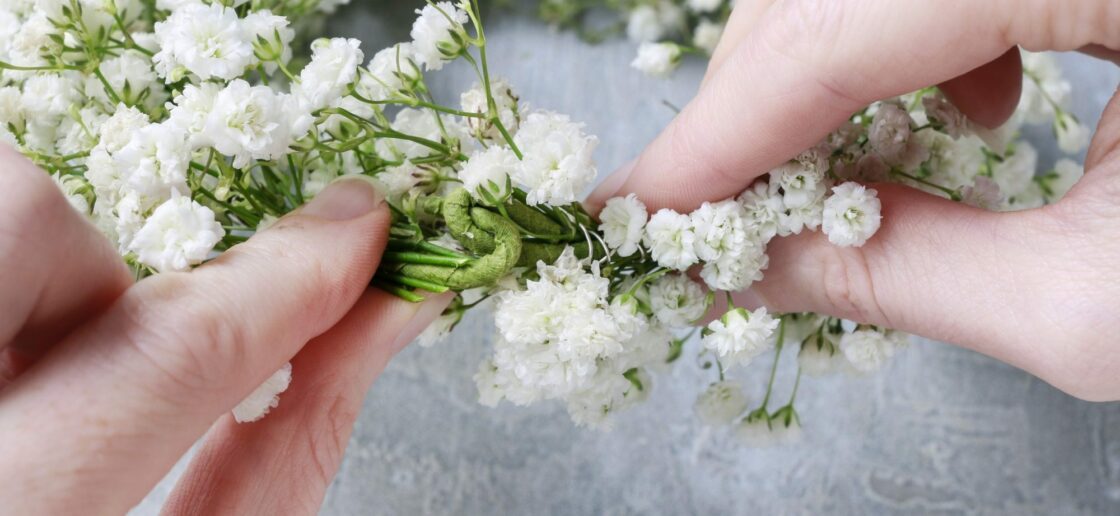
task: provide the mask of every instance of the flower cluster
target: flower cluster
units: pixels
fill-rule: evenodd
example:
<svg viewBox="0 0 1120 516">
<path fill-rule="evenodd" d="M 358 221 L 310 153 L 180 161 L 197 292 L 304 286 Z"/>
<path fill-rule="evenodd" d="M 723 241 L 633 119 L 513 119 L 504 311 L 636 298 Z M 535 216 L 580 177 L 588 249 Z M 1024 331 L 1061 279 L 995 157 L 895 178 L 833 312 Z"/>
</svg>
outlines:
<svg viewBox="0 0 1120 516">
<path fill-rule="evenodd" d="M 1078 179 L 1081 167 L 1065 159 L 1039 176 L 1035 149 L 1015 138 L 1020 123 L 1051 123 L 1063 149 L 1074 151 L 1085 145 L 1087 131 L 1066 109 L 1070 89 L 1047 56 L 1026 56 L 1028 83 L 1019 115 L 1000 131 L 978 130 L 933 88 L 874 104 L 816 146 L 775 169 L 734 198 L 704 204 L 689 214 L 664 209 L 651 214 L 636 196 L 610 199 L 596 221 L 577 201 L 598 175 L 593 156 L 599 141 L 560 112 L 529 109 L 509 83 L 490 76 L 477 1 L 420 3 L 410 40 L 368 54 L 355 39 L 323 38 L 301 45 L 293 20 L 335 8 L 337 1 L 273 0 L 227 4 L 188 0 L 125 3 L 76 0 L 67 3 L 35 2 L 4 8 L 11 38 L 0 47 L 0 136 L 49 172 L 72 206 L 95 222 L 140 276 L 187 270 L 252 237 L 344 175 L 368 175 L 384 192 L 394 214 L 388 246 L 372 284 L 409 301 L 422 301 L 424 292 L 457 294 L 448 309 L 420 340 L 429 346 L 454 329 L 466 311 L 490 301 L 498 335 L 475 377 L 483 404 L 561 401 L 577 424 L 608 426 L 614 414 L 647 398 L 656 376 L 678 362 L 690 345 L 718 376 L 696 403 L 696 414 L 706 424 L 735 425 L 739 434 L 759 442 L 796 435 L 801 419 L 794 407 L 797 387 L 784 406 L 771 408 L 774 374 L 784 349 L 797 352 L 798 371 L 814 376 L 836 371 L 867 373 L 882 367 L 905 340 L 892 330 L 811 314 L 775 314 L 733 305 L 730 294 L 763 279 L 771 239 L 819 230 L 836 246 L 860 246 L 873 238 L 882 221 L 874 182 L 898 182 L 989 209 L 1022 209 L 1055 200 Z M 689 36 L 698 48 L 711 49 L 729 9 L 729 1 L 641 2 L 628 13 L 627 33 L 643 42 Z M 286 365 L 234 411 L 238 421 L 254 421 L 276 404 L 293 373 Z M 451 102 L 437 100 L 426 84 L 428 75 L 455 64 L 473 70 L 479 81 Z M 732 377 L 772 352 L 771 378 L 760 404 L 752 407 L 744 387 Z M 644 69 L 666 74 L 686 48 L 652 42 L 637 59 Z M 713 301 L 726 294 L 728 310 L 704 325 Z"/>
<path fill-rule="evenodd" d="M 624 32 L 627 38 L 639 46 L 637 55 L 631 64 L 633 68 L 651 76 L 662 77 L 670 75 L 679 65 L 684 54 L 710 55 L 715 51 L 733 7 L 735 0 L 680 0 L 612 1 L 599 2 L 582 0 L 540 0 L 539 11 L 543 19 L 556 25 L 578 27 L 588 40 L 598 40 L 615 31 Z M 606 30 L 596 29 L 600 24 L 587 23 L 591 14 L 605 7 L 614 11 L 618 22 Z"/>
</svg>

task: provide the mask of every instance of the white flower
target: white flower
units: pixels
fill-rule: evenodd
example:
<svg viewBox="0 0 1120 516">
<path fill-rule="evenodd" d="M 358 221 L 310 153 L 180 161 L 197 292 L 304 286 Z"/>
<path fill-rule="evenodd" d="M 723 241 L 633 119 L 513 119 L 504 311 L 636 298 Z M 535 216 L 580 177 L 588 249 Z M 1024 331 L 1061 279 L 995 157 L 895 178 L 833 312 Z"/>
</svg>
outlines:
<svg viewBox="0 0 1120 516">
<path fill-rule="evenodd" d="M 774 346 L 774 332 L 780 322 L 770 316 L 764 307 L 752 313 L 740 308 L 732 309 L 719 319 L 711 322 L 704 331 L 701 342 L 704 348 L 714 352 L 726 366 L 747 365 L 756 357 Z"/>
<path fill-rule="evenodd" d="M 722 36 L 725 28 L 723 24 L 714 22 L 707 19 L 702 19 L 695 29 L 693 36 L 693 44 L 698 48 L 702 49 L 710 55 L 715 51 Z"/>
<path fill-rule="evenodd" d="M 883 333 L 871 330 L 860 330 L 845 334 L 840 338 L 839 347 L 854 370 L 860 373 L 869 373 L 880 369 L 887 359 L 893 355 L 895 346 Z"/>
<path fill-rule="evenodd" d="M 132 137 L 133 132 L 150 124 L 148 115 L 134 107 L 129 107 L 122 104 L 118 104 L 114 113 L 102 124 L 99 133 L 99 144 L 106 152 L 115 153 L 128 144 Z"/>
<path fill-rule="evenodd" d="M 748 238 L 742 206 L 733 200 L 728 200 L 716 203 L 705 202 L 689 216 L 695 236 L 694 244 L 697 257 L 703 261 L 715 261 L 725 253 L 740 254 L 745 247 L 754 245 L 753 241 Z"/>
<path fill-rule="evenodd" d="M 358 68 L 365 58 L 360 48 L 360 41 L 352 38 L 317 39 L 311 46 L 312 50 L 311 62 L 301 71 L 298 83 L 293 86 L 293 94 L 306 101 L 311 110 L 316 110 L 327 106 L 334 102 L 346 92 L 346 88 L 357 78 Z"/>
<path fill-rule="evenodd" d="M 625 197 L 617 197 L 608 200 L 600 215 L 601 224 L 599 228 L 607 245 L 622 257 L 632 256 L 637 251 L 642 239 L 646 222 L 649 216 L 645 206 L 633 193 Z"/>
<path fill-rule="evenodd" d="M 402 43 L 379 51 L 371 60 L 366 71 L 362 72 L 357 87 L 357 92 L 368 100 L 379 102 L 391 99 L 399 95 L 404 88 L 406 83 L 410 83 L 420 78 L 420 70 L 412 59 L 412 47 L 410 43 Z"/>
<path fill-rule="evenodd" d="M 277 407 L 279 403 L 279 395 L 288 389 L 290 384 L 292 367 L 290 363 L 286 363 L 283 367 L 271 376 L 233 409 L 233 416 L 238 423 L 248 423 L 257 421 L 264 417 L 271 409 Z"/>
<path fill-rule="evenodd" d="M 137 233 L 129 246 L 129 250 L 136 253 L 138 261 L 160 272 L 183 271 L 205 260 L 214 247 L 225 235 L 223 228 L 215 219 L 214 212 L 185 196 L 174 195 L 173 197 L 156 208 Z"/>
<path fill-rule="evenodd" d="M 881 204 L 876 195 L 876 191 L 853 182 L 847 182 L 833 188 L 831 196 L 825 201 L 822 227 L 832 244 L 844 247 L 860 247 L 877 232 L 881 223 Z"/>
<path fill-rule="evenodd" d="M 818 345 L 816 338 L 801 345 L 800 351 L 798 355 L 798 363 L 802 373 L 815 377 L 824 376 L 836 372 L 844 357 L 827 340 Z"/>
<path fill-rule="evenodd" d="M 694 411 L 702 423 L 712 426 L 721 426 L 730 424 L 748 408 L 748 399 L 741 386 L 736 381 L 724 380 L 711 385 L 699 396 L 694 405 Z"/>
<path fill-rule="evenodd" d="M 55 183 L 60 189 L 66 198 L 68 202 L 75 210 L 84 215 L 89 215 L 91 210 L 89 199 L 82 193 L 89 188 L 85 180 L 79 176 L 71 175 L 64 176 L 59 173 L 56 173 L 51 176 Z"/>
<path fill-rule="evenodd" d="M 411 34 L 415 59 L 428 70 L 440 70 L 446 62 L 461 52 L 463 40 L 467 37 L 463 26 L 469 19 L 467 13 L 450 2 L 444 1 L 432 5 L 428 5 L 416 11 L 419 16 L 412 26 Z"/>
<path fill-rule="evenodd" d="M 275 15 L 268 9 L 250 12 L 241 22 L 241 27 L 245 38 L 254 46 L 254 50 L 265 59 L 264 68 L 266 72 L 272 73 L 278 68 L 278 64 L 290 62 L 292 54 L 290 44 L 295 36 L 295 32 L 290 26 L 287 17 Z"/>
<path fill-rule="evenodd" d="M 714 11 L 722 5 L 723 0 L 687 0 L 688 7 L 693 11 L 699 13 L 705 13 Z"/>
<path fill-rule="evenodd" d="M 17 126 L 21 124 L 24 118 L 22 94 L 18 88 L 13 86 L 0 87 L 0 125 L 6 126 L 9 124 Z"/>
<path fill-rule="evenodd" d="M 609 416 L 646 399 L 652 386 L 652 379 L 644 369 L 635 369 L 627 376 L 608 367 L 600 369 L 588 387 L 565 397 L 568 413 L 577 425 L 604 428 L 610 428 Z"/>
<path fill-rule="evenodd" d="M 426 328 L 417 338 L 417 343 L 423 347 L 430 347 L 434 345 L 447 337 L 455 325 L 462 319 L 463 311 L 452 311 L 443 313 Z"/>
<path fill-rule="evenodd" d="M 679 45 L 669 42 L 644 42 L 639 47 L 638 54 L 631 63 L 631 67 L 653 77 L 667 77 L 677 68 L 681 61 L 682 50 Z"/>
<path fill-rule="evenodd" d="M 403 108 L 397 114 L 392 125 L 394 130 L 401 133 L 438 143 L 444 140 L 439 120 L 432 111 L 409 108 Z M 435 152 L 431 147 L 414 141 L 401 139 L 381 138 L 378 142 L 378 154 L 388 158 L 398 156 L 408 159 L 415 159 L 427 156 Z M 452 131 L 456 128 L 450 124 L 450 119 L 444 119 L 445 128 Z"/>
<path fill-rule="evenodd" d="M 815 167 L 808 167 L 797 162 L 790 162 L 775 169 L 770 172 L 771 190 L 777 189 L 781 192 L 783 204 L 786 209 L 792 210 L 806 207 L 812 204 L 820 202 L 827 191 L 828 187 L 827 179 L 822 171 Z"/>
<path fill-rule="evenodd" d="M 121 102 L 128 104 L 136 104 L 143 99 L 143 105 L 150 109 L 162 104 L 166 97 L 165 91 L 152 68 L 151 59 L 137 51 L 126 51 L 116 57 L 101 62 L 100 70 Z M 85 91 L 88 96 L 106 103 L 112 102 L 100 79 L 92 75 L 85 78 Z"/>
<path fill-rule="evenodd" d="M 900 163 L 906 154 L 911 135 L 911 116 L 895 102 L 884 102 L 879 104 L 878 108 L 873 117 L 871 125 L 868 131 L 868 145 L 888 163 Z"/>
<path fill-rule="evenodd" d="M 481 192 L 485 191 L 495 200 L 502 200 L 510 193 L 508 188 L 510 175 L 514 173 L 519 162 L 515 154 L 510 148 L 495 145 L 472 155 L 459 173 L 459 177 L 464 187 L 478 199 L 483 200 L 487 199 Z"/>
<path fill-rule="evenodd" d="M 278 94 L 267 86 L 251 86 L 243 80 L 238 79 L 231 82 L 215 96 L 212 110 L 207 117 L 204 134 L 209 144 L 222 154 L 233 157 L 235 167 L 243 167 L 253 160 L 274 160 L 286 154 L 290 145 L 306 132 L 310 120 L 305 110 L 289 95 Z"/>
<path fill-rule="evenodd" d="M 979 208 L 989 210 L 996 210 L 1001 204 L 1003 199 L 1001 194 L 999 185 L 989 177 L 983 176 L 977 176 L 974 180 L 973 184 L 963 188 L 961 191 L 961 202 L 968 205 Z"/>
<path fill-rule="evenodd" d="M 644 243 L 651 253 L 653 259 L 657 261 L 659 265 L 672 269 L 682 271 L 697 263 L 698 259 L 695 250 L 695 241 L 696 237 L 690 216 L 667 209 L 662 209 L 652 216 L 646 227 L 646 233 L 644 237 Z"/>
<path fill-rule="evenodd" d="M 253 63 L 255 59 L 251 40 L 247 37 L 234 10 L 221 4 L 190 3 L 173 11 L 167 19 L 154 25 L 155 34 L 160 50 L 153 58 L 156 72 L 174 82 L 181 77 L 184 71 L 192 73 L 203 80 L 214 78 L 231 80 L 242 75 L 246 67 Z"/>
<path fill-rule="evenodd" d="M 745 215 L 745 224 L 748 230 L 752 231 L 758 238 L 759 242 L 764 244 L 778 234 L 784 209 L 783 198 L 777 192 L 773 191 L 768 183 L 760 181 L 745 191 L 739 196 L 738 201 L 743 207 Z"/>
<path fill-rule="evenodd" d="M 765 416 L 748 418 L 740 422 L 735 430 L 735 435 L 743 444 L 757 448 L 763 448 L 775 445 L 777 442 L 777 437 L 773 431 L 771 421 Z"/>
<path fill-rule="evenodd" d="M 662 24 L 661 20 L 656 8 L 654 6 L 643 4 L 631 11 L 628 18 L 627 29 L 628 38 L 632 41 L 637 42 L 646 42 L 655 41 L 661 38 L 667 30 Z"/>
<path fill-rule="evenodd" d="M 190 150 L 187 146 L 186 138 L 176 127 L 165 124 L 150 124 L 134 131 L 129 142 L 117 152 L 113 154 L 114 166 L 117 170 L 125 188 L 138 194 L 144 208 L 149 208 L 171 197 L 174 192 L 183 193 L 188 191 L 186 180 L 190 157 Z"/>
<path fill-rule="evenodd" d="M 1068 106 L 1071 96 L 1072 88 L 1070 83 L 1063 78 L 1059 65 L 1052 54 L 1021 51 L 1024 75 L 1023 90 L 1017 112 L 1022 113 L 1028 123 L 1040 123 L 1045 122 L 1055 115 L 1055 103 L 1060 109 Z"/>
<path fill-rule="evenodd" d="M 502 79 L 492 79 L 490 87 L 492 96 L 495 102 L 499 120 L 509 134 L 515 134 L 519 127 L 520 122 L 519 99 L 510 85 Z M 460 98 L 461 110 L 467 113 L 474 113 L 489 117 L 490 110 L 485 89 L 482 85 L 478 85 L 463 93 Z M 488 118 L 463 117 L 473 135 L 480 139 L 499 141 L 504 138 L 500 128 Z"/>
<path fill-rule="evenodd" d="M 1004 196 L 1009 198 L 1018 196 L 1031 186 L 1038 167 L 1038 152 L 1028 141 L 1022 141 L 1017 143 L 1011 154 L 1005 156 L 1002 162 L 997 163 L 992 170 L 992 179 L 996 182 Z"/>
<path fill-rule="evenodd" d="M 1061 111 L 1055 119 L 1053 126 L 1060 149 L 1065 152 L 1071 154 L 1077 153 L 1085 149 L 1089 144 L 1092 133 L 1091 129 L 1084 125 L 1074 116 L 1066 111 Z"/>
<path fill-rule="evenodd" d="M 218 84 L 211 82 L 204 82 L 197 86 L 189 84 L 184 87 L 181 94 L 176 97 L 170 107 L 169 123 L 177 126 L 190 136 L 192 145 L 197 147 L 205 145 L 211 140 L 204 134 L 208 117 L 214 106 L 215 99 L 222 88 Z"/>
<path fill-rule="evenodd" d="M 1052 172 L 1039 178 L 1040 183 L 1044 185 L 1048 190 L 1048 197 L 1052 200 L 1057 200 L 1065 196 L 1068 191 L 1079 181 L 1084 174 L 1083 166 L 1076 162 L 1066 158 L 1057 161 Z"/>
<path fill-rule="evenodd" d="M 731 292 L 744 290 L 749 287 L 752 283 L 763 279 L 762 271 L 768 267 L 769 260 L 764 247 L 749 240 L 747 244 L 731 252 L 726 252 L 720 255 L 716 260 L 705 263 L 701 271 L 700 276 L 711 289 Z"/>
<path fill-rule="evenodd" d="M 23 84 L 23 93 L 22 98 L 23 112 L 28 115 L 27 119 L 48 123 L 68 114 L 72 106 L 76 105 L 81 101 L 82 89 L 79 76 L 74 73 L 45 73 L 31 76 Z"/>
<path fill-rule="evenodd" d="M 389 167 L 374 176 L 375 180 L 381 187 L 384 194 L 390 199 L 397 199 L 406 194 L 418 185 L 426 175 L 422 169 L 406 160 L 403 164 L 396 166 Z"/>
<path fill-rule="evenodd" d="M 931 121 L 936 122 L 944 132 L 954 139 L 958 138 L 967 131 L 969 130 L 969 122 L 966 116 L 954 105 L 940 95 L 927 95 L 922 98 L 922 102 L 926 115 Z"/>
<path fill-rule="evenodd" d="M 526 187 L 528 205 L 542 204 L 561 205 L 575 202 L 598 174 L 593 161 L 593 154 L 598 144 L 598 138 L 583 133 L 583 125 L 572 121 L 567 116 L 549 112 L 536 112 L 528 115 L 514 138 L 516 144 L 523 154 L 523 158 L 512 179 Z"/>
<path fill-rule="evenodd" d="M 57 151 L 61 154 L 66 155 L 89 151 L 99 142 L 97 140 L 101 125 L 109 118 L 97 105 L 91 105 L 81 109 L 78 113 L 72 113 L 67 117 L 63 118 L 58 128 L 60 135 L 56 145 Z"/>
<path fill-rule="evenodd" d="M 668 274 L 652 284 L 649 289 L 649 302 L 655 317 L 664 325 L 676 328 L 691 326 L 704 315 L 708 307 L 707 294 L 701 285 L 681 274 Z"/>
</svg>

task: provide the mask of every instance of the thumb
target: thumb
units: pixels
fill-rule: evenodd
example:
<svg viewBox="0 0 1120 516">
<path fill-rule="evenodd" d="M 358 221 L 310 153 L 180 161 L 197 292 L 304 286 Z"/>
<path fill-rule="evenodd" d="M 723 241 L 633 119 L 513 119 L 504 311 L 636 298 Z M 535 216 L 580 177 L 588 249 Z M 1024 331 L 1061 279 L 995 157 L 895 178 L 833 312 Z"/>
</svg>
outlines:
<svg viewBox="0 0 1120 516">
<path fill-rule="evenodd" d="M 144 495 L 207 428 L 298 352 L 308 341 L 336 325 L 366 289 L 385 246 L 390 215 L 374 188 L 364 181 L 350 180 L 333 184 L 310 203 L 262 233 L 191 273 L 157 275 L 130 288 L 104 315 L 79 328 L 0 396 L 0 456 L 6 457 L 0 475 L 13 481 L 0 485 L 0 499 L 29 502 L 26 513 L 123 512 Z M 81 475 L 61 475 L 77 467 Z"/>
</svg>

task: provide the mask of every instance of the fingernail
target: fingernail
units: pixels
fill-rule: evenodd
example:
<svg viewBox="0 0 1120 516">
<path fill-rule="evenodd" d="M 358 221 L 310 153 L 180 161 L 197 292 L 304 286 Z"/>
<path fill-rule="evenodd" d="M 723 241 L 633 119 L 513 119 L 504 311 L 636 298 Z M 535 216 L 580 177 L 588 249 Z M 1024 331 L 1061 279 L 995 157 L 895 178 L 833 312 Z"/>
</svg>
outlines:
<svg viewBox="0 0 1120 516">
<path fill-rule="evenodd" d="M 622 187 L 636 166 L 637 159 L 635 158 L 617 169 L 602 182 L 593 192 L 589 197 L 588 203 L 598 211 L 606 201 L 615 196 Z"/>
<path fill-rule="evenodd" d="M 398 352 L 420 335 L 434 320 L 439 317 L 454 298 L 454 293 L 448 293 L 433 296 L 422 302 L 414 315 L 398 336 L 394 344 L 393 353 Z"/>
<path fill-rule="evenodd" d="M 351 220 L 362 216 L 378 208 L 384 199 L 375 186 L 371 178 L 361 175 L 344 176 L 333 182 L 302 208 L 301 213 L 328 220 L 337 221 Z"/>
</svg>

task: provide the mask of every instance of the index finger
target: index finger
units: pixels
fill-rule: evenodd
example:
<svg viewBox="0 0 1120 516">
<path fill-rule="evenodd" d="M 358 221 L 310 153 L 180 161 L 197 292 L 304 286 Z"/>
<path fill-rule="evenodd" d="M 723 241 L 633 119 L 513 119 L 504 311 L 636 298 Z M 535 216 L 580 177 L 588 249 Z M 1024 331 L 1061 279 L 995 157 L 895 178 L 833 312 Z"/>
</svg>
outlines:
<svg viewBox="0 0 1120 516">
<path fill-rule="evenodd" d="M 1075 31 L 1040 30 L 1010 16 L 1025 7 L 1013 2 L 975 2 L 959 0 L 936 2 L 881 0 L 850 1 L 786 0 L 770 7 L 752 30 L 727 56 L 726 61 L 704 84 L 699 94 L 639 157 L 626 179 L 611 182 L 622 185 L 613 192 L 597 192 L 596 199 L 636 192 L 650 208 L 690 209 L 707 200 L 729 197 L 743 190 L 751 181 L 816 143 L 866 104 L 956 77 L 993 60 L 1018 43 L 1041 48 L 1076 48 L 1094 40 L 1093 30 Z M 1054 26 L 1085 18 L 1087 11 L 1100 6 L 1098 1 L 1064 6 L 1075 13 L 1042 8 L 1047 2 L 1031 2 L 1041 16 L 1037 17 Z"/>
</svg>

